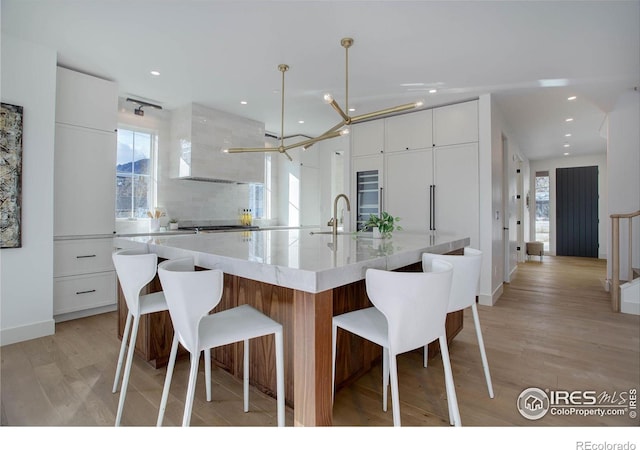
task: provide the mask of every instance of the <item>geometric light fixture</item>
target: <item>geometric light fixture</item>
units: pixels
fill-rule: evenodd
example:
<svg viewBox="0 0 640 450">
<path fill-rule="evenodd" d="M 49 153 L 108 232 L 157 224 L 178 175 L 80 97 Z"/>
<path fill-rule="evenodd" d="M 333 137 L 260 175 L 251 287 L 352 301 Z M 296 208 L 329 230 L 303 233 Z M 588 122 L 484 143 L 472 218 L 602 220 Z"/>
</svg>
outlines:
<svg viewBox="0 0 640 450">
<path fill-rule="evenodd" d="M 232 148 L 224 149 L 223 152 L 228 153 L 261 152 L 278 152 L 285 155 L 290 161 L 293 161 L 292 157 L 286 152 L 294 148 L 309 146 L 317 142 L 346 134 L 349 130 L 333 130 L 318 137 L 309 139 L 301 142 L 285 146 L 284 143 L 284 109 L 285 87 L 285 72 L 289 70 L 289 66 L 285 64 L 279 64 L 278 69 L 282 74 L 281 103 L 281 122 L 280 145 L 275 148 L 262 147 L 256 148 Z"/>
<path fill-rule="evenodd" d="M 409 110 L 421 107 L 424 104 L 421 101 L 405 104 L 376 111 L 351 117 L 344 111 L 349 111 L 349 62 L 348 51 L 354 42 L 353 38 L 346 37 L 341 40 L 341 45 L 345 50 L 345 107 L 343 110 L 330 93 L 324 94 L 324 101 L 333 107 L 336 112 L 340 115 L 341 119 L 336 125 L 325 132 L 325 134 L 334 132 L 346 125 L 352 125 L 363 121 L 372 119 L 391 114 Z M 309 149 L 309 146 L 304 147 Z"/>
<path fill-rule="evenodd" d="M 332 95 L 328 93 L 324 95 L 324 101 L 333 107 L 336 112 L 340 115 L 341 119 L 337 124 L 318 137 L 286 146 L 284 144 L 284 74 L 290 67 L 284 64 L 280 64 L 278 68 L 282 73 L 282 102 L 281 131 L 280 146 L 276 148 L 232 148 L 222 150 L 227 153 L 256 152 L 263 152 L 276 151 L 283 154 L 292 161 L 292 159 L 286 151 L 294 148 L 301 147 L 307 149 L 317 142 L 347 134 L 350 130 L 344 127 L 354 124 L 387 115 L 417 108 L 423 105 L 421 101 L 405 104 L 351 117 L 344 110 L 349 111 L 348 97 L 349 93 L 349 74 L 348 69 L 349 65 L 348 52 L 349 48 L 353 45 L 353 38 L 346 37 L 341 40 L 341 44 L 345 51 L 345 110 L 341 108 Z"/>
</svg>

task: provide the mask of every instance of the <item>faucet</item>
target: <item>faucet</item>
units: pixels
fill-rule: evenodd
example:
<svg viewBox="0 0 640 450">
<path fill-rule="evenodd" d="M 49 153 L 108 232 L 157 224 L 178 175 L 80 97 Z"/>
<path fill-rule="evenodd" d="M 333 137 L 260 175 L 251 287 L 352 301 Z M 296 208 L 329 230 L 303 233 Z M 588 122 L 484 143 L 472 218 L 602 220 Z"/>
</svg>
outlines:
<svg viewBox="0 0 640 450">
<path fill-rule="evenodd" d="M 335 237 L 337 234 L 337 227 L 338 223 L 337 210 L 337 206 L 339 198 L 341 197 L 345 199 L 347 208 L 347 211 L 350 211 L 350 202 L 348 198 L 345 194 L 339 194 L 334 198 L 333 216 L 330 222 L 332 226 L 332 233 Z"/>
</svg>

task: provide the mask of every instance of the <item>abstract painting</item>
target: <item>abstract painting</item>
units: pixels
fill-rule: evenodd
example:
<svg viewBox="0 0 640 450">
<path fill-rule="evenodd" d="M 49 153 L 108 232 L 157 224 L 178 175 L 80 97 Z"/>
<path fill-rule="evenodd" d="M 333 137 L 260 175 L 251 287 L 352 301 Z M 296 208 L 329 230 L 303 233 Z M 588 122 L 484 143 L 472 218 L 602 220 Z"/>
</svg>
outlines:
<svg viewBox="0 0 640 450">
<path fill-rule="evenodd" d="M 0 118 L 0 145 L 1 149 L 0 162 L 0 248 L 16 248 L 21 247 L 21 191 L 22 157 L 23 111 L 24 107 L 1 103 Z"/>
</svg>

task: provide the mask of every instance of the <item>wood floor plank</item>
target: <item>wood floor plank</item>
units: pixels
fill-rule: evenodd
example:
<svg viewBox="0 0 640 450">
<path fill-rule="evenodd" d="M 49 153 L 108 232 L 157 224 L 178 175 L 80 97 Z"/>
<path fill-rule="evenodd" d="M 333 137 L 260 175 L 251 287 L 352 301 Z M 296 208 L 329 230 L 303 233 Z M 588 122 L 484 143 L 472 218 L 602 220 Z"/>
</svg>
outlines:
<svg viewBox="0 0 640 450">
<path fill-rule="evenodd" d="M 465 325 L 449 348 L 463 426 L 573 427 L 638 426 L 640 421 L 624 417 L 547 416 L 535 422 L 520 416 L 516 406 L 517 397 L 526 388 L 608 391 L 621 391 L 640 387 L 640 317 L 611 312 L 609 294 L 602 288 L 606 272 L 605 260 L 545 256 L 543 262 L 531 261 L 519 265 L 517 272 L 494 307 L 478 306 L 481 324 L 495 392 L 494 400 L 488 397 L 471 311 L 465 311 Z M 55 335 L 2 347 L 0 376 L 1 420 L 2 426 L 113 426 L 119 395 L 111 392 L 120 342 L 117 337 L 117 316 L 114 312 L 57 324 Z M 191 426 L 276 426 L 276 401 L 252 387 L 250 413 L 244 413 L 242 406 L 242 381 L 219 368 L 213 368 L 213 401 L 205 400 L 204 369 L 200 364 Z M 429 368 L 423 368 L 421 352 L 408 352 L 398 358 L 402 425 L 448 427 L 448 413 L 442 364 L 439 355 L 429 361 Z M 381 368 L 378 364 L 353 384 L 335 393 L 333 425 L 392 427 L 391 398 L 388 412 L 382 412 Z M 166 369 L 156 369 L 135 357 L 122 422 L 124 426 L 146 427 L 155 425 Z M 181 425 L 189 366 L 188 358 L 180 358 L 176 365 L 164 422 L 167 427 Z M 286 425 L 293 426 L 293 411 L 287 407 Z"/>
</svg>

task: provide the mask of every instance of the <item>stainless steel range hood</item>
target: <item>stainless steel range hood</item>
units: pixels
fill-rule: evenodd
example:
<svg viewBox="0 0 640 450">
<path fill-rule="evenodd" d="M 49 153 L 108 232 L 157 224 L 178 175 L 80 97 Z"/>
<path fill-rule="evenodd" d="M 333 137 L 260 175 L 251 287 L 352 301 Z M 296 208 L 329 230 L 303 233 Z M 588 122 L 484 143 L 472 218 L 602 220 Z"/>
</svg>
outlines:
<svg viewBox="0 0 640 450">
<path fill-rule="evenodd" d="M 251 153 L 231 154 L 223 152 L 223 148 L 236 147 L 256 147 L 265 145 L 265 135 L 264 124 L 259 122 L 192 103 L 184 107 L 174 110 L 172 115 L 171 132 L 172 138 L 171 177 L 191 181 L 239 184 L 264 182 L 264 153 Z"/>
</svg>

